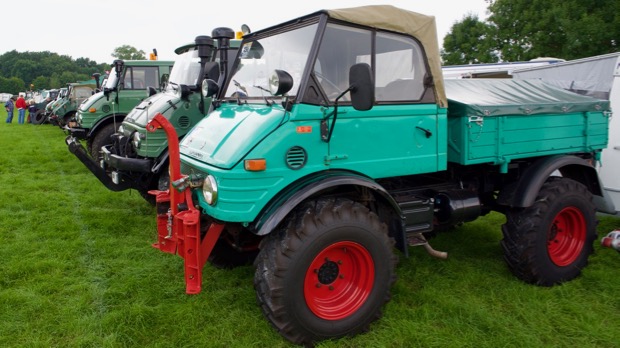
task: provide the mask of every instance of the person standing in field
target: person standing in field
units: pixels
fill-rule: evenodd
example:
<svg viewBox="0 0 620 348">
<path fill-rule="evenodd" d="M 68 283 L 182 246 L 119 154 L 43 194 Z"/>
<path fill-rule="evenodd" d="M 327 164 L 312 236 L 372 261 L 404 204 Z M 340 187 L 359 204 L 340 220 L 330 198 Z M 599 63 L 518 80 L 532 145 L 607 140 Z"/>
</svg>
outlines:
<svg viewBox="0 0 620 348">
<path fill-rule="evenodd" d="M 15 103 L 15 107 L 17 107 L 18 111 L 18 124 L 24 124 L 25 114 L 27 107 L 26 101 L 25 100 L 23 96 L 19 95 Z"/>
<path fill-rule="evenodd" d="M 5 104 L 5 108 L 7 112 L 7 116 L 6 123 L 12 123 L 13 114 L 14 110 L 14 101 L 15 97 L 13 96 L 11 96 L 7 101 Z"/>
<path fill-rule="evenodd" d="M 35 101 L 34 99 L 30 99 L 27 101 L 28 107 L 28 116 L 26 120 L 26 123 L 31 123 L 32 117 L 33 119 L 37 110 Z"/>
</svg>

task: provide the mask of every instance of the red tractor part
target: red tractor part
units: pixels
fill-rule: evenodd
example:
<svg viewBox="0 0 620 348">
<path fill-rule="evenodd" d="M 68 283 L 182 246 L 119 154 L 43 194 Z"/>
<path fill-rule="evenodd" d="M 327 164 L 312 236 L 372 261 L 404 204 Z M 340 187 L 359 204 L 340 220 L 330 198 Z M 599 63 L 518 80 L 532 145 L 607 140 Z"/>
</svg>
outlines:
<svg viewBox="0 0 620 348">
<path fill-rule="evenodd" d="M 184 259 L 186 294 L 197 294 L 201 292 L 202 278 L 202 270 L 210 254 L 224 227 L 224 224 L 211 223 L 205 236 L 201 241 L 200 213 L 193 204 L 191 190 L 178 190 L 173 188 L 173 183 L 186 178 L 180 171 L 180 154 L 178 137 L 174 128 L 162 114 L 158 113 L 146 126 L 147 131 L 153 132 L 157 129 L 162 128 L 166 134 L 169 148 L 169 164 L 170 186 L 166 191 L 153 190 L 148 192 L 156 196 L 158 241 L 152 245 L 161 251 L 169 253 L 176 253 Z"/>
</svg>

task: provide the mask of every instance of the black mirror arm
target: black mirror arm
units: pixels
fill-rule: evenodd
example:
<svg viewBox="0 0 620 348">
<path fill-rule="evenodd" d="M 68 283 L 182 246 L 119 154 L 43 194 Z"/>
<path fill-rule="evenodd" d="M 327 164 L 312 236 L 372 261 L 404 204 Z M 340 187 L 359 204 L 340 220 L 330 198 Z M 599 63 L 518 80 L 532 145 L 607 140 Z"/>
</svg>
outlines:
<svg viewBox="0 0 620 348">
<path fill-rule="evenodd" d="M 322 121 L 322 126 L 324 125 L 326 127 L 326 123 L 328 118 L 333 115 L 333 120 L 331 126 L 330 125 L 328 134 L 324 134 L 323 129 L 325 127 L 321 127 L 322 129 L 322 140 L 328 143 L 330 142 L 337 118 L 339 101 L 345 94 L 351 91 L 354 87 L 355 86 L 351 85 L 344 91 L 339 95 L 337 97 L 335 100 L 334 109 L 333 113 L 328 114 Z"/>
</svg>

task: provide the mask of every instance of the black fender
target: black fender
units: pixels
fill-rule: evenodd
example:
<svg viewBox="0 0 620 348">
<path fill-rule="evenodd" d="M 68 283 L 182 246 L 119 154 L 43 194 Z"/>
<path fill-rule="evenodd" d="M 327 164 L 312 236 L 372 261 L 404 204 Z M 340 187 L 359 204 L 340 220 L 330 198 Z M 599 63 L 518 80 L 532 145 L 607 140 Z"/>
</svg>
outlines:
<svg viewBox="0 0 620 348">
<path fill-rule="evenodd" d="M 120 126 L 126 116 L 126 114 L 111 114 L 106 116 L 101 119 L 91 128 L 88 131 L 86 138 L 89 139 L 95 134 L 99 131 L 99 129 L 111 123 L 115 122 Z"/>
<path fill-rule="evenodd" d="M 354 173 L 345 171 L 325 171 L 310 175 L 301 179 L 290 185 L 279 193 L 260 213 L 253 224 L 252 229 L 257 235 L 265 235 L 269 233 L 279 225 L 298 205 L 311 196 L 317 195 L 324 191 L 343 186 L 354 186 L 366 188 L 370 190 L 378 200 L 387 205 L 404 221 L 403 215 L 399 206 L 392 196 L 388 193 L 386 189 L 371 179 L 367 177 Z M 396 237 L 398 243 L 404 241 L 404 230 L 401 223 L 397 226 Z"/>
<path fill-rule="evenodd" d="M 612 211 L 615 212 L 612 202 L 604 195 L 604 191 L 596 170 L 592 165 L 590 161 L 576 156 L 568 155 L 559 155 L 555 156 L 544 157 L 530 164 L 518 181 L 500 192 L 497 201 L 499 204 L 514 207 L 524 208 L 530 206 L 534 203 L 538 193 L 549 176 L 556 170 L 560 172 L 563 177 L 569 178 L 584 184 L 595 197 L 595 204 L 598 210 L 604 212 Z"/>
</svg>

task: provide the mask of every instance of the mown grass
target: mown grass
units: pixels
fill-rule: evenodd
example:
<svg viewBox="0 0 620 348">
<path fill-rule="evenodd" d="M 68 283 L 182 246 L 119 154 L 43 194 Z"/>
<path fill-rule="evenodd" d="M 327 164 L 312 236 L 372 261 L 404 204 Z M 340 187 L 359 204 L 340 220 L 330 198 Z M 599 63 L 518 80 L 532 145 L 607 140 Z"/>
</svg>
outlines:
<svg viewBox="0 0 620 348">
<path fill-rule="evenodd" d="M 252 286 L 253 268 L 249 266 L 228 271 L 205 266 L 203 293 L 191 296 L 184 293 L 182 259 L 150 247 L 156 236 L 155 211 L 135 192 L 109 192 L 67 149 L 61 129 L 48 125 L 18 125 L 15 119 L 13 124 L 0 123 L 0 308 L 0 347 L 292 347 L 272 329 L 256 304 Z M 512 276 L 504 264 L 499 246 L 503 215 L 492 214 L 433 239 L 433 247 L 450 252 L 448 261 L 433 259 L 420 248 L 411 248 L 408 260 L 402 257 L 397 268 L 398 280 L 392 290 L 392 299 L 385 308 L 383 318 L 372 325 L 370 332 L 354 337 L 320 343 L 324 347 L 618 347 L 620 319 L 620 253 L 595 244 L 596 250 L 582 276 L 561 286 L 545 288 L 525 284 Z M 599 237 L 620 226 L 620 218 L 600 216 Z M 0 120 L 6 119 L 1 109 Z"/>
</svg>

